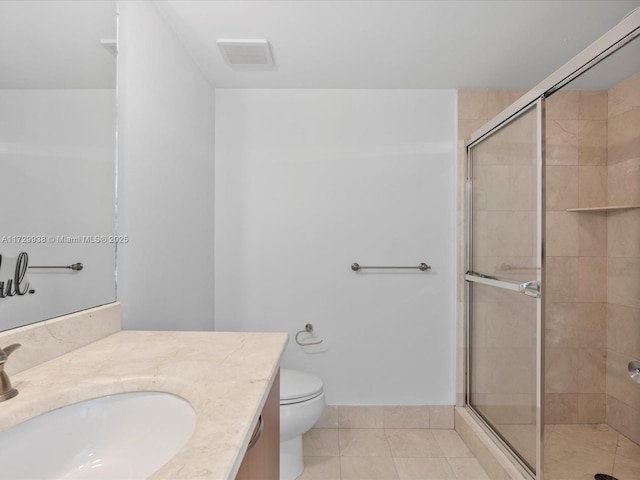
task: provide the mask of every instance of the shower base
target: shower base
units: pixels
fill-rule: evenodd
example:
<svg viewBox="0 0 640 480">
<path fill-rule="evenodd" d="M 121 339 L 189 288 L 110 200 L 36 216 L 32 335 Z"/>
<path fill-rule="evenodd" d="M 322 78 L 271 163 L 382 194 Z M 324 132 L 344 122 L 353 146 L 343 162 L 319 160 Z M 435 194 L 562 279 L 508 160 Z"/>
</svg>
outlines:
<svg viewBox="0 0 640 480">
<path fill-rule="evenodd" d="M 545 480 L 593 480 L 596 474 L 610 475 L 621 480 L 640 480 L 640 447 L 622 434 L 605 424 L 557 424 L 545 426 L 544 443 L 545 447 L 544 476 Z M 505 432 L 512 441 L 514 447 L 522 451 L 530 451 L 536 447 L 531 443 L 535 437 L 533 425 L 501 425 L 500 429 Z"/>
<path fill-rule="evenodd" d="M 640 479 L 640 446 L 636 444 L 606 424 L 577 424 L 573 425 L 545 425 L 545 464 L 544 471 L 546 480 L 572 480 L 576 479 L 593 480 L 595 474 L 602 473 L 624 480 Z"/>
</svg>

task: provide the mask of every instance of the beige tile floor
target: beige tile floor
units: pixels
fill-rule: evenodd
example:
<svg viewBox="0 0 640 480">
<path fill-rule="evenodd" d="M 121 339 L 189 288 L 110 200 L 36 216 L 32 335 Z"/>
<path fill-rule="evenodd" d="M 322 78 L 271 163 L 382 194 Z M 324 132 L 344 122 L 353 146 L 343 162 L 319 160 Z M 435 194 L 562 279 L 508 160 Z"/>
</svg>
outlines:
<svg viewBox="0 0 640 480">
<path fill-rule="evenodd" d="M 546 425 L 545 430 L 545 458 L 544 471 L 546 480 L 593 480 L 595 473 L 602 473 L 611 475 L 621 480 L 640 480 L 640 446 L 634 443 L 626 437 L 605 424 L 578 424 L 574 425 Z"/>
<path fill-rule="evenodd" d="M 375 429 L 316 428 L 309 431 L 304 437 L 305 470 L 298 480 L 490 480 L 459 436 L 454 430 L 436 429 Z"/>
</svg>

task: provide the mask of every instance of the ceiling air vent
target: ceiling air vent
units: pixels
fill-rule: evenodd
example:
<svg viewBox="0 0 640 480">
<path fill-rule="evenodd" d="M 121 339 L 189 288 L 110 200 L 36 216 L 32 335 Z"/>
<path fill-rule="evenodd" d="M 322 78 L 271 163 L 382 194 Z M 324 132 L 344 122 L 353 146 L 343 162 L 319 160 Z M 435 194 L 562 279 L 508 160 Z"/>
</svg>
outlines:
<svg viewBox="0 0 640 480">
<path fill-rule="evenodd" d="M 217 39 L 216 41 L 227 63 L 232 67 L 257 66 L 273 67 L 274 63 L 270 47 L 267 40 L 241 39 Z"/>
</svg>

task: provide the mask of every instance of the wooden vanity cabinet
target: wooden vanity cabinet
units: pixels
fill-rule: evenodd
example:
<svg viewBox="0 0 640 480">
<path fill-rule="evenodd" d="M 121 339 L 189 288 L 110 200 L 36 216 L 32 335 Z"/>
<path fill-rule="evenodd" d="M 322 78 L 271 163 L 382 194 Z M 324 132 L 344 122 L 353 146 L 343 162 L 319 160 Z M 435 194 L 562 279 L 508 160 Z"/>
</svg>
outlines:
<svg viewBox="0 0 640 480">
<path fill-rule="evenodd" d="M 247 450 L 235 480 L 279 480 L 280 419 L 280 375 L 278 371 L 260 417 L 262 421 L 262 433 L 254 445 Z M 252 439 L 259 434 L 260 425 L 259 421 L 252 435 Z"/>
</svg>

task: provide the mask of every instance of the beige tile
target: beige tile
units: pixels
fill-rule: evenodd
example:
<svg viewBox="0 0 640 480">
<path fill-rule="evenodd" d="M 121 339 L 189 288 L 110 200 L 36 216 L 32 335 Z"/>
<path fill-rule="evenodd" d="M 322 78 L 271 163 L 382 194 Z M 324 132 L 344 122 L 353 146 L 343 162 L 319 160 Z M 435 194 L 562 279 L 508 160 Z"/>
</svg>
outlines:
<svg viewBox="0 0 640 480">
<path fill-rule="evenodd" d="M 575 257 L 547 257 L 547 270 L 546 274 L 547 286 L 546 290 L 548 302 L 567 302 L 574 301 L 578 298 L 579 278 L 579 258 Z"/>
<path fill-rule="evenodd" d="M 617 406 L 617 416 L 621 417 L 626 407 L 637 412 L 637 418 L 640 434 L 640 396 L 638 393 L 638 385 L 629 378 L 628 371 L 628 363 L 630 359 L 613 351 L 607 351 L 607 358 L 606 393 L 616 398 L 619 402 Z M 621 419 L 614 426 L 631 439 L 635 440 L 634 435 L 629 435 L 627 431 L 620 430 L 620 424 L 623 423 Z M 628 412 L 624 415 L 626 416 L 634 412 Z"/>
<path fill-rule="evenodd" d="M 394 458 L 396 469 L 400 480 L 447 480 L 451 479 L 455 480 L 457 478 L 446 459 L 442 458 Z"/>
<path fill-rule="evenodd" d="M 384 429 L 339 429 L 340 456 L 373 456 L 377 457 L 384 456 L 391 456 L 391 452 Z"/>
<path fill-rule="evenodd" d="M 481 119 L 486 121 L 488 115 L 487 113 L 488 89 L 460 89 L 458 92 L 458 97 L 457 101 L 458 107 L 458 118 L 463 119 Z"/>
<path fill-rule="evenodd" d="M 581 256 L 607 256 L 607 213 L 603 212 L 591 212 L 589 213 L 576 213 L 578 220 L 578 254 Z"/>
<path fill-rule="evenodd" d="M 552 435 L 549 442 L 550 448 L 556 446 L 563 444 L 571 445 L 586 450 L 592 449 L 594 454 L 598 454 L 602 451 L 611 454 L 615 454 L 617 446 L 618 434 L 614 429 L 605 424 L 586 425 L 582 424 L 574 425 L 555 425 Z"/>
<path fill-rule="evenodd" d="M 545 131 L 546 135 L 545 142 L 545 156 L 546 164 L 550 166 L 571 165 L 578 165 L 579 159 L 578 137 L 579 125 L 578 120 L 551 119 L 547 121 Z"/>
<path fill-rule="evenodd" d="M 608 348 L 613 351 L 624 356 L 625 355 L 631 358 L 640 358 L 640 317 L 640 309 L 609 303 L 607 305 L 607 325 L 608 329 L 607 340 Z"/>
<path fill-rule="evenodd" d="M 384 428 L 429 428 L 429 406 L 384 406 Z"/>
<path fill-rule="evenodd" d="M 474 250 L 478 255 L 495 257 L 500 256 L 509 256 L 522 257 L 533 256 L 535 252 L 535 212 L 517 211 L 489 211 L 487 212 L 477 212 L 475 219 L 476 227 Z"/>
<path fill-rule="evenodd" d="M 488 357 L 490 369 L 488 386 L 489 390 L 497 394 L 519 392 L 522 394 L 529 394 L 535 392 L 535 347 L 529 347 L 503 348 L 490 349 Z"/>
<path fill-rule="evenodd" d="M 429 406 L 430 414 L 430 429 L 454 429 L 454 410 L 453 406 L 449 405 L 443 405 L 441 406 Z"/>
<path fill-rule="evenodd" d="M 608 302 L 636 308 L 640 308 L 640 259 L 628 258 L 629 259 L 609 257 L 607 265 L 607 280 Z"/>
<path fill-rule="evenodd" d="M 459 435 L 455 430 L 434 430 L 431 432 L 441 450 L 445 457 L 473 457 L 473 455 Z"/>
<path fill-rule="evenodd" d="M 607 346 L 607 325 L 606 323 L 607 311 L 605 303 L 579 303 L 574 305 L 578 313 L 578 323 L 576 327 L 578 335 L 578 346 L 588 349 L 595 349 L 603 352 Z"/>
<path fill-rule="evenodd" d="M 546 117 L 549 119 L 579 119 L 580 103 L 580 92 L 576 90 L 561 89 L 546 99 L 545 105 Z"/>
<path fill-rule="evenodd" d="M 474 454 L 476 447 L 476 436 L 473 430 L 469 424 L 471 422 L 469 413 L 465 409 L 464 407 L 458 407 L 454 409 L 455 425 L 455 430 L 469 450 Z"/>
<path fill-rule="evenodd" d="M 486 394 L 486 405 L 484 408 L 486 415 L 490 417 L 494 423 L 502 425 L 512 425 L 529 424 L 535 421 L 535 394 L 523 394 L 511 393 L 509 394 Z"/>
<path fill-rule="evenodd" d="M 579 92 L 579 118 L 589 120 L 607 120 L 608 116 L 608 96 L 606 90 L 583 90 Z"/>
<path fill-rule="evenodd" d="M 606 361 L 604 349 L 598 350 L 579 348 L 578 351 L 578 393 L 600 393 L 604 394 L 606 390 Z"/>
<path fill-rule="evenodd" d="M 601 166 L 579 166 L 579 207 L 583 208 L 605 206 L 607 205 L 607 167 Z"/>
<path fill-rule="evenodd" d="M 620 434 L 618 437 L 616 452 L 616 455 L 624 457 L 628 459 L 636 460 L 640 460 L 640 445 L 631 441 L 631 440 Z"/>
<path fill-rule="evenodd" d="M 617 430 L 622 435 L 623 435 L 632 441 L 640 445 L 640 410 L 633 408 L 618 400 L 610 394 L 607 394 L 607 423 Z"/>
<path fill-rule="evenodd" d="M 608 164 L 611 165 L 633 158 L 637 158 L 637 152 L 640 151 L 640 107 L 634 107 L 621 114 L 610 117 L 608 124 Z"/>
<path fill-rule="evenodd" d="M 324 456 L 340 456 L 340 449 L 338 429 L 317 428 L 313 428 L 303 435 L 303 451 L 305 456 L 319 457 Z"/>
<path fill-rule="evenodd" d="M 579 276 L 578 283 L 579 283 L 577 300 L 584 302 L 607 302 L 607 257 L 579 257 Z"/>
<path fill-rule="evenodd" d="M 593 478 L 594 473 L 612 473 L 617 432 L 605 425 L 556 425 L 549 440 L 545 445 L 545 463 L 544 467 L 545 477 L 557 480 L 567 480 Z"/>
<path fill-rule="evenodd" d="M 500 426 L 501 429 L 503 425 L 511 425 L 531 421 L 531 416 L 530 407 L 523 405 L 517 405 L 520 401 L 520 397 L 528 397 L 528 395 L 512 394 L 485 394 L 486 401 L 484 405 L 478 404 L 478 407 L 486 417 L 490 418 L 493 423 Z"/>
<path fill-rule="evenodd" d="M 384 422 L 384 407 L 380 406 L 339 406 L 339 428 L 383 428 Z"/>
<path fill-rule="evenodd" d="M 580 120 L 578 134 L 578 160 L 579 165 L 607 165 L 607 120 Z"/>
<path fill-rule="evenodd" d="M 609 89 L 608 94 L 608 113 L 609 117 L 616 116 L 630 109 L 635 106 L 640 106 L 640 73 L 637 73 Z"/>
<path fill-rule="evenodd" d="M 640 209 L 632 209 L 634 210 L 614 211 L 607 214 L 607 231 L 608 235 L 607 246 L 608 257 L 629 257 L 640 258 L 640 218 Z"/>
<path fill-rule="evenodd" d="M 578 392 L 578 348 L 556 347 L 547 347 L 545 354 L 545 384 L 547 393 L 574 393 Z"/>
<path fill-rule="evenodd" d="M 458 119 L 458 139 L 465 140 L 469 137 L 486 123 L 486 119 Z"/>
<path fill-rule="evenodd" d="M 577 256 L 579 252 L 579 214 L 561 211 L 548 211 L 546 214 L 546 252 L 547 256 Z"/>
<path fill-rule="evenodd" d="M 554 425 L 552 424 L 544 424 L 543 426 L 544 442 L 542 443 L 546 444 L 548 442 L 553 431 Z"/>
<path fill-rule="evenodd" d="M 547 393 L 545 396 L 545 423 L 550 424 L 573 424 L 577 423 L 578 417 L 578 394 L 557 394 Z"/>
<path fill-rule="evenodd" d="M 607 199 L 610 205 L 636 205 L 640 204 L 640 157 L 636 157 L 613 164 L 608 167 L 607 190 Z M 636 154 L 640 155 L 640 149 Z"/>
<path fill-rule="evenodd" d="M 536 207 L 535 200 L 535 165 L 486 165 L 475 168 L 474 195 L 475 208 L 480 209 L 504 211 L 502 210 L 517 211 L 534 211 Z"/>
<path fill-rule="evenodd" d="M 549 302 L 546 304 L 545 327 L 545 343 L 547 347 L 579 347 L 579 313 L 576 303 L 558 302 Z"/>
<path fill-rule="evenodd" d="M 596 451 L 592 448 L 587 450 L 568 444 L 558 444 L 545 448 L 545 463 L 544 467 L 545 479 L 560 480 L 582 480 L 593 479 L 594 473 L 602 473 L 611 472 L 613 468 L 614 454 L 603 452 L 605 451 Z"/>
<path fill-rule="evenodd" d="M 443 457 L 444 455 L 433 435 L 429 429 L 386 429 L 385 431 L 393 457 Z"/>
<path fill-rule="evenodd" d="M 640 459 L 631 459 L 620 456 L 616 456 L 613 471 L 613 476 L 620 479 L 640 479 Z"/>
<path fill-rule="evenodd" d="M 393 458 L 389 457 L 340 457 L 341 471 L 341 480 L 395 480 L 399 479 Z"/>
<path fill-rule="evenodd" d="M 304 456 L 304 471 L 296 480 L 341 480 L 340 463 L 340 457 L 312 457 Z"/>
<path fill-rule="evenodd" d="M 474 458 L 448 458 L 447 460 L 457 479 L 462 480 L 490 480 L 486 473 L 482 468 L 479 462 Z"/>
<path fill-rule="evenodd" d="M 324 410 L 322 415 L 314 427 L 315 428 L 339 428 L 339 407 L 334 405 L 327 405 Z"/>
<path fill-rule="evenodd" d="M 548 166 L 546 170 L 546 186 L 545 184 L 546 206 L 548 211 L 564 211 L 569 208 L 577 208 L 579 200 L 579 167 L 575 166 Z"/>
</svg>

